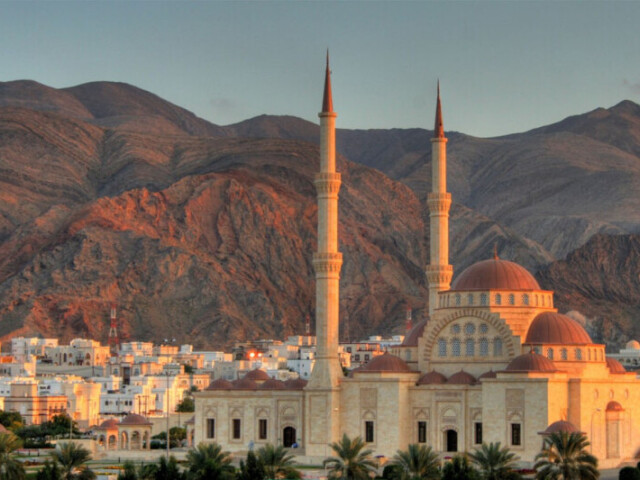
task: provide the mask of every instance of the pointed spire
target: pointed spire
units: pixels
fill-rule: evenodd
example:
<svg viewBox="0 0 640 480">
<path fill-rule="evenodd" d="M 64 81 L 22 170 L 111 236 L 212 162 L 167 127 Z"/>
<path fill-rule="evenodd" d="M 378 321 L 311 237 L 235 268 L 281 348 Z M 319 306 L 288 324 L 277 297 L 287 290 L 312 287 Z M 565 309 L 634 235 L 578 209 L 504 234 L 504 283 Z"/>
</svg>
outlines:
<svg viewBox="0 0 640 480">
<path fill-rule="evenodd" d="M 497 250 L 497 242 L 494 243 L 493 256 L 494 260 L 499 260 L 499 258 Z"/>
<path fill-rule="evenodd" d="M 442 117 L 440 95 L 439 80 L 438 78 L 437 91 L 437 104 L 435 120 L 434 131 L 434 138 L 443 138 L 445 137 L 444 133 Z"/>
<path fill-rule="evenodd" d="M 331 81 L 330 77 L 331 73 L 329 65 L 329 51 L 327 48 L 326 62 L 326 66 L 325 83 L 323 99 L 322 112 L 333 112 L 332 94 L 331 87 Z"/>
</svg>

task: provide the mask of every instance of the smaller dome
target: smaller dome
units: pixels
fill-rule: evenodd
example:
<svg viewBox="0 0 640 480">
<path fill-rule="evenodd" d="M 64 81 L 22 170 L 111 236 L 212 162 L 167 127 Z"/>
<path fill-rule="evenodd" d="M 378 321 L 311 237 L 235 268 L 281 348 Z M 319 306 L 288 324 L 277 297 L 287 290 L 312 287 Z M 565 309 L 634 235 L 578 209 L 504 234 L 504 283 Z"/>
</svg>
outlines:
<svg viewBox="0 0 640 480">
<path fill-rule="evenodd" d="M 588 345 L 593 343 L 590 337 L 580 324 L 568 316 L 553 312 L 544 312 L 537 315 L 532 322 L 527 333 L 525 344 L 553 344 L 576 345 Z"/>
<path fill-rule="evenodd" d="M 265 381 L 270 379 L 271 377 L 263 370 L 259 369 L 255 369 L 245 374 L 244 379 L 247 379 L 255 381 Z"/>
<path fill-rule="evenodd" d="M 630 341 L 626 343 L 626 349 L 640 350 L 640 342 L 639 342 L 635 340 L 630 340 Z"/>
<path fill-rule="evenodd" d="M 419 338 L 423 336 L 424 329 L 427 323 L 428 318 L 417 323 L 409 332 L 405 337 L 400 347 L 417 347 Z"/>
<path fill-rule="evenodd" d="M 573 424 L 567 421 L 563 420 L 559 420 L 551 424 L 542 432 L 539 434 L 546 435 L 550 435 L 554 433 L 559 433 L 563 432 L 570 433 L 581 433 Z"/>
<path fill-rule="evenodd" d="M 275 379 L 271 379 L 264 381 L 261 386 L 260 384 L 260 389 L 269 389 L 273 390 L 278 389 L 286 389 L 285 383 L 283 381 Z"/>
<path fill-rule="evenodd" d="M 232 381 L 233 389 L 238 390 L 254 390 L 258 388 L 257 383 L 254 381 L 245 377 L 247 376 L 245 375 L 246 376 L 238 380 Z"/>
<path fill-rule="evenodd" d="M 358 373 L 391 372 L 410 372 L 411 370 L 407 364 L 400 358 L 387 352 L 382 355 L 374 356 L 369 362 L 358 369 Z"/>
<path fill-rule="evenodd" d="M 417 384 L 420 385 L 443 384 L 447 382 L 447 378 L 442 374 L 434 370 L 425 374 L 418 380 Z"/>
<path fill-rule="evenodd" d="M 606 411 L 613 411 L 617 412 L 624 411 L 624 408 L 616 401 L 611 401 L 607 404 L 606 409 Z"/>
<path fill-rule="evenodd" d="M 123 420 L 118 424 L 123 425 L 152 425 L 144 416 L 136 414 L 129 414 L 123 418 Z"/>
<path fill-rule="evenodd" d="M 484 373 L 479 376 L 478 379 L 479 380 L 486 378 L 496 378 L 497 376 L 496 372 L 495 372 L 492 370 L 489 371 Z"/>
<path fill-rule="evenodd" d="M 475 377 L 468 373 L 463 370 L 456 373 L 449 378 L 446 383 L 448 384 L 467 385 L 475 385 L 476 381 Z"/>
<path fill-rule="evenodd" d="M 225 379 L 220 378 L 210 383 L 206 390 L 228 390 L 233 388 L 233 384 L 227 380 Z"/>
<path fill-rule="evenodd" d="M 618 360 L 608 357 L 606 357 L 606 364 L 611 374 L 623 374 L 627 373 L 625 368 L 624 367 Z"/>
<path fill-rule="evenodd" d="M 547 358 L 532 351 L 531 352 L 521 355 L 513 359 L 508 365 L 504 371 L 512 373 L 537 372 L 553 372 L 557 371 L 553 362 Z"/>
<path fill-rule="evenodd" d="M 451 286 L 451 291 L 488 290 L 496 289 L 499 290 L 541 290 L 539 285 L 531 273 L 521 266 L 513 262 L 501 259 L 495 258 L 486 260 L 475 263 L 464 270 L 454 281 Z"/>
<path fill-rule="evenodd" d="M 285 385 L 287 389 L 300 390 L 301 390 L 307 385 L 308 381 L 300 378 L 296 378 L 298 379 L 291 379 L 284 382 L 284 386 Z"/>
<path fill-rule="evenodd" d="M 100 424 L 99 428 L 102 429 L 116 429 L 118 424 L 117 420 L 113 418 L 106 420 Z"/>
</svg>

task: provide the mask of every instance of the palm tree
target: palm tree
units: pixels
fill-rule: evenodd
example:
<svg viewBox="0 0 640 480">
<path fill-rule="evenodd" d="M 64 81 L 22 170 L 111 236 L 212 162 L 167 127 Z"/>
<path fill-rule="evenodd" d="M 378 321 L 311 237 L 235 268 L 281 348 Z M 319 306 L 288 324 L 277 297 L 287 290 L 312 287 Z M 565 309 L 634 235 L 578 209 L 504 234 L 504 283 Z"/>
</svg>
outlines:
<svg viewBox="0 0 640 480">
<path fill-rule="evenodd" d="M 13 452 L 21 446 L 20 439 L 10 432 L 0 433 L 0 480 L 21 480 L 25 478 L 25 471 L 23 465 L 13 457 Z"/>
<path fill-rule="evenodd" d="M 191 449 L 187 454 L 187 460 L 189 467 L 190 478 L 197 480 L 212 479 L 210 480 L 233 478 L 234 468 L 231 464 L 231 458 L 228 452 L 223 452 L 221 446 L 216 443 L 205 444 L 201 442 L 195 449 Z"/>
<path fill-rule="evenodd" d="M 301 478 L 301 474 L 295 467 L 294 455 L 288 454 L 283 446 L 276 447 L 268 443 L 257 451 L 258 458 L 263 464 L 267 478 L 272 479 L 297 479 Z"/>
<path fill-rule="evenodd" d="M 406 451 L 398 450 L 391 463 L 394 467 L 392 475 L 398 480 L 434 480 L 440 478 L 440 463 L 438 455 L 429 447 L 415 444 L 410 444 Z"/>
<path fill-rule="evenodd" d="M 522 478 L 514 469 L 518 457 L 510 451 L 508 447 L 501 447 L 500 441 L 496 443 L 484 444 L 480 448 L 469 454 L 472 461 L 478 466 L 483 480 L 516 480 Z"/>
<path fill-rule="evenodd" d="M 96 478 L 95 474 L 85 463 L 91 459 L 90 452 L 79 444 L 72 442 L 66 442 L 59 444 L 59 448 L 50 453 L 55 461 L 60 466 L 61 476 L 62 480 L 91 480 Z"/>
<path fill-rule="evenodd" d="M 479 472 L 471 464 L 467 456 L 463 454 L 459 454 L 454 456 L 450 461 L 445 464 L 442 470 L 442 480 L 476 480 L 480 478 Z"/>
<path fill-rule="evenodd" d="M 597 467 L 597 458 L 590 454 L 586 449 L 590 444 L 584 434 L 577 432 L 570 433 L 566 432 L 558 432 L 550 435 L 544 439 L 543 449 L 535 458 L 536 479 L 555 480 L 595 480 L 599 478 L 599 473 Z"/>
<path fill-rule="evenodd" d="M 330 444 L 337 456 L 328 458 L 323 462 L 323 466 L 329 469 L 329 479 L 336 480 L 365 480 L 370 478 L 376 471 L 376 462 L 371 458 L 372 451 L 368 449 L 364 451 L 365 443 L 359 436 L 352 440 L 345 434 L 344 434 L 341 440 Z"/>
</svg>

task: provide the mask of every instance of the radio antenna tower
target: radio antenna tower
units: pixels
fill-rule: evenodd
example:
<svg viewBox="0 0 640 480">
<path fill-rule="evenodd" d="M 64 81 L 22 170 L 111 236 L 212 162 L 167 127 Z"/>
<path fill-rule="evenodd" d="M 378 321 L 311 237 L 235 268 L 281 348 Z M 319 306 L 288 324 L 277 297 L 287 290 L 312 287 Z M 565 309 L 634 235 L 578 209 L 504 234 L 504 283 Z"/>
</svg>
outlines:
<svg viewBox="0 0 640 480">
<path fill-rule="evenodd" d="M 120 342 L 117 329 L 117 324 L 116 305 L 112 303 L 110 313 L 110 326 L 108 340 L 108 344 L 110 348 L 112 355 L 116 355 Z"/>
</svg>

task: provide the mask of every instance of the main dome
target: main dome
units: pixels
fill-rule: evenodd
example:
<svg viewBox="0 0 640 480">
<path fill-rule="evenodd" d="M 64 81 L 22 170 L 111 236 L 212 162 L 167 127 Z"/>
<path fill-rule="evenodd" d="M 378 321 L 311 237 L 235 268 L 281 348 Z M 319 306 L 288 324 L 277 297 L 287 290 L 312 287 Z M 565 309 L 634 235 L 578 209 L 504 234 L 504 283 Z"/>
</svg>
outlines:
<svg viewBox="0 0 640 480">
<path fill-rule="evenodd" d="M 556 344 L 579 345 L 588 345 L 593 343 L 590 337 L 580 324 L 568 316 L 553 312 L 544 312 L 537 315 L 532 322 L 527 333 L 525 344 Z"/>
<path fill-rule="evenodd" d="M 541 290 L 540 286 L 533 276 L 523 267 L 513 262 L 497 258 L 481 261 L 474 264 L 465 269 L 454 281 L 451 287 L 451 291 L 486 290 Z"/>
</svg>

